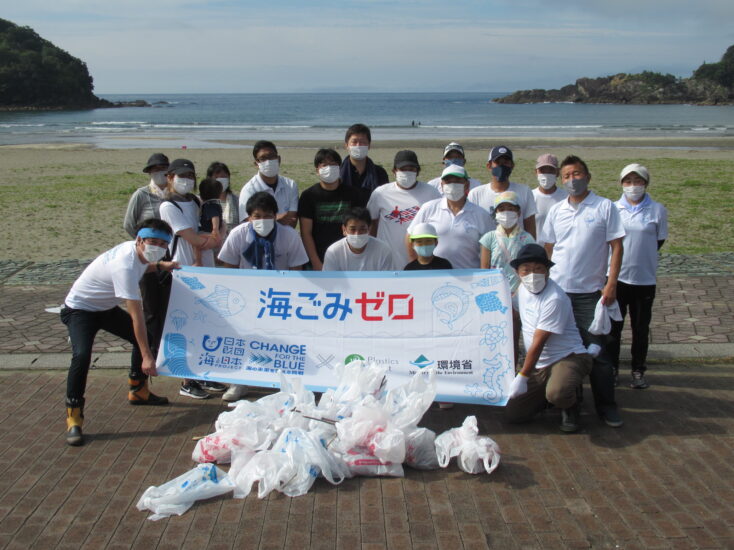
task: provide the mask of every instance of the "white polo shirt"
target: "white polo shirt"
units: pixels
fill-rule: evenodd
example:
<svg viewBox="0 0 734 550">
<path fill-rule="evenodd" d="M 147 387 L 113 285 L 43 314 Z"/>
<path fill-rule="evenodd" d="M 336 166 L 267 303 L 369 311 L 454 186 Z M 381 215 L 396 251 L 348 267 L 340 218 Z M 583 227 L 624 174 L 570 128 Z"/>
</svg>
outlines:
<svg viewBox="0 0 734 550">
<path fill-rule="evenodd" d="M 380 240 L 370 236 L 368 243 L 363 251 L 359 254 L 354 253 L 349 247 L 345 237 L 334 243 L 326 250 L 323 265 L 323 271 L 392 271 L 396 269 L 392 252 L 389 246 Z"/>
<path fill-rule="evenodd" d="M 535 294 L 531 293 L 521 284 L 518 290 L 517 295 L 518 309 L 522 324 L 522 330 L 525 349 L 530 349 L 536 328 L 553 333 L 546 341 L 535 367 L 540 369 L 551 365 L 573 353 L 587 353 L 576 326 L 570 299 L 565 292 L 550 278 L 542 292 Z"/>
<path fill-rule="evenodd" d="M 437 189 L 441 196 L 443 196 L 443 192 L 441 183 L 442 183 L 441 176 L 428 181 L 427 184 Z M 483 184 L 481 181 L 470 177 L 469 180 L 470 185 L 469 186 L 470 191 L 475 188 L 479 187 Z"/>
<path fill-rule="evenodd" d="M 298 199 L 299 195 L 297 183 L 292 179 L 279 175 L 277 184 L 275 190 L 263 181 L 259 172 L 243 186 L 240 193 L 239 202 L 239 209 L 240 223 L 247 218 L 246 206 L 247 202 L 252 195 L 258 192 L 264 191 L 269 193 L 274 196 L 278 205 L 278 214 L 283 214 L 290 211 L 297 212 L 298 208 Z"/>
<path fill-rule="evenodd" d="M 550 275 L 566 293 L 591 293 L 602 289 L 605 283 L 610 250 L 609 242 L 615 239 L 624 237 L 625 233 L 617 207 L 608 199 L 601 197 L 590 191 L 586 198 L 574 208 L 567 199 L 558 203 L 551 208 L 545 221 L 541 238 L 542 242 L 554 244 L 552 260 L 556 265 L 551 268 Z"/>
<path fill-rule="evenodd" d="M 642 202 L 636 207 L 629 204 L 624 195 L 615 204 L 621 217 L 625 232 L 623 243 L 624 251 L 621 269 L 618 280 L 631 285 L 655 285 L 658 260 L 658 254 L 657 241 L 668 239 L 668 225 L 666 208 L 646 194 Z"/>
<path fill-rule="evenodd" d="M 515 192 L 517 196 L 521 211 L 521 218 L 518 224 L 521 228 L 524 228 L 523 220 L 536 214 L 536 204 L 531 190 L 527 185 L 510 182 L 507 191 Z M 468 200 L 487 211 L 491 216 L 492 230 L 496 229 L 496 223 L 493 216 L 494 210 L 494 200 L 501 192 L 496 192 L 492 189 L 491 182 L 470 191 L 468 196 Z"/>
<path fill-rule="evenodd" d="M 383 241 L 391 248 L 395 258 L 395 266 L 401 270 L 409 261 L 405 245 L 405 237 L 408 226 L 424 203 L 439 198 L 440 194 L 432 187 L 420 181 L 411 189 L 403 189 L 395 181 L 378 187 L 373 191 L 367 204 L 367 208 L 373 220 L 378 220 L 377 238 Z"/>
<path fill-rule="evenodd" d="M 542 234 L 542 228 L 548 213 L 552 206 L 568 197 L 568 192 L 558 185 L 552 194 L 546 194 L 541 192 L 539 187 L 532 191 L 537 210 L 535 219 L 536 223 L 536 232 L 539 239 Z M 538 239 L 538 244 L 544 245 L 545 243 Z"/>
<path fill-rule="evenodd" d="M 275 255 L 273 267 L 277 270 L 287 270 L 293 267 L 301 266 L 308 262 L 308 257 L 298 232 L 289 226 L 277 224 L 274 242 Z M 251 228 L 251 222 L 247 222 L 234 228 L 225 241 L 218 256 L 219 260 L 228 264 L 237 265 L 242 269 L 250 269 L 254 267 L 242 254 L 248 249 L 255 239 L 254 232 Z"/>
<path fill-rule="evenodd" d="M 486 233 L 492 229 L 492 221 L 489 213 L 467 200 L 462 210 L 455 216 L 449 208 L 446 197 L 430 201 L 424 204 L 410 225 L 408 231 L 417 224 L 426 222 L 432 224 L 437 232 L 438 244 L 433 254 L 450 261 L 454 269 L 469 268 L 480 268 L 480 248 L 479 239 Z"/>
<path fill-rule="evenodd" d="M 175 235 L 187 229 L 192 229 L 195 233 L 198 232 L 200 206 L 193 200 L 189 201 L 176 201 L 176 205 L 169 201 L 164 201 L 160 207 L 160 215 L 161 219 L 170 225 Z M 195 261 L 193 248 L 190 243 L 183 238 L 178 236 L 175 247 L 176 249 L 173 260 L 179 262 L 183 266 L 189 266 L 193 265 Z M 203 266 L 208 267 L 214 267 L 214 260 L 213 251 L 210 249 L 201 251 L 201 261 Z M 172 251 L 174 244 L 173 240 L 169 247 Z"/>
</svg>

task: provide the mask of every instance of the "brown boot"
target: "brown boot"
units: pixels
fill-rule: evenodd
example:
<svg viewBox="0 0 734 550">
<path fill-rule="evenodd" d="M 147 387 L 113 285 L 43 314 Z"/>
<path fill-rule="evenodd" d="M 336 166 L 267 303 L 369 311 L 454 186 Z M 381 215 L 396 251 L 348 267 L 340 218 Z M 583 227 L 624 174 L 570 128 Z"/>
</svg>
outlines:
<svg viewBox="0 0 734 550">
<path fill-rule="evenodd" d="M 67 444 L 71 446 L 79 446 L 83 444 L 82 426 L 84 417 L 83 415 L 84 399 L 71 399 L 67 398 L 66 403 L 67 418 L 66 420 L 67 424 L 66 439 Z"/>
<path fill-rule="evenodd" d="M 148 380 L 147 376 L 139 380 L 129 378 L 129 385 L 128 402 L 132 405 L 149 405 L 156 406 L 165 405 L 169 402 L 167 398 L 155 395 L 148 389 Z"/>
</svg>

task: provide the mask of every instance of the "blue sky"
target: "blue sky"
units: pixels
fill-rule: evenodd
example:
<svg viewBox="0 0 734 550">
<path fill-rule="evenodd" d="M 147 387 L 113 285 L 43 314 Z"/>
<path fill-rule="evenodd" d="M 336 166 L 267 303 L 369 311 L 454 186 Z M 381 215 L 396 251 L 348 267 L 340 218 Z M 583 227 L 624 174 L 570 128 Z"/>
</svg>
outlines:
<svg viewBox="0 0 734 550">
<path fill-rule="evenodd" d="M 341 0 L 270 0 L 263 2 L 223 0 L 0 0 L 0 17 L 34 28 L 40 35 L 87 62 L 98 93 L 277 92 L 380 90 L 384 91 L 511 91 L 516 89 L 560 87 L 579 78 L 650 69 L 687 77 L 702 61 L 717 61 L 728 46 L 734 44 L 734 1 L 730 0 L 508 0 L 421 0 Z"/>
</svg>

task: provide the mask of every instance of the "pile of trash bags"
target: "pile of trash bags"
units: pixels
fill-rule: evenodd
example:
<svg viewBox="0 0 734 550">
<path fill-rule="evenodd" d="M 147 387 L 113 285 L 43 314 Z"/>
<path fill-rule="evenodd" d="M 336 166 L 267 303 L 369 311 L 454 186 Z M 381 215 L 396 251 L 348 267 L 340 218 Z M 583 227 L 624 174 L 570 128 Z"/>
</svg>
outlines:
<svg viewBox="0 0 734 550">
<path fill-rule="evenodd" d="M 158 487 L 149 487 L 138 501 L 137 508 L 153 512 L 149 519 L 160 519 L 173 514 L 182 515 L 195 501 L 232 492 L 235 498 L 245 498 L 257 484 L 258 498 L 265 498 L 273 489 L 292 497 L 306 494 L 319 476 L 336 485 L 354 476 L 404 476 L 403 464 L 419 469 L 430 470 L 448 466 L 451 458 L 457 457 L 458 466 L 467 473 L 493 472 L 500 462 L 499 446 L 489 437 L 479 436 L 476 417 L 468 416 L 461 427 L 451 429 L 437 436 L 433 431 L 417 425 L 436 397 L 435 370 L 418 371 L 408 384 L 385 391 L 386 367 L 355 361 L 337 367 L 338 385 L 322 394 L 317 405 L 314 393 L 304 388 L 301 378 L 281 376 L 280 391 L 253 401 L 241 400 L 220 415 L 215 423 L 215 432 L 198 441 L 191 458 L 200 464 L 192 470 Z M 228 474 L 213 464 L 230 464 Z"/>
</svg>

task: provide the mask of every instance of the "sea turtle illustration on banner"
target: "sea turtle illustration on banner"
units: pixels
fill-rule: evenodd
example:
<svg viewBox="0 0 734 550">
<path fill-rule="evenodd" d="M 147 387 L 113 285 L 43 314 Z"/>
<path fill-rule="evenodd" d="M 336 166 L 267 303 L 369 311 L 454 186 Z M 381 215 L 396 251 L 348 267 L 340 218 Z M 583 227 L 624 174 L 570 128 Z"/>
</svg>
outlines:
<svg viewBox="0 0 734 550">
<path fill-rule="evenodd" d="M 497 346 L 507 341 L 507 337 L 505 334 L 505 329 L 508 324 L 504 321 L 498 325 L 486 324 L 481 327 L 481 331 L 483 337 L 480 341 L 480 345 L 485 345 L 489 347 L 490 351 L 494 351 Z"/>
<path fill-rule="evenodd" d="M 222 285 L 216 284 L 214 292 L 203 298 L 197 299 L 196 302 L 213 311 L 223 317 L 233 316 L 241 312 L 246 307 L 246 302 L 243 296 L 238 292 Z"/>
<path fill-rule="evenodd" d="M 504 306 L 497 295 L 497 291 L 490 291 L 490 292 L 478 295 L 475 297 L 475 301 L 480 310 L 481 313 L 497 311 L 504 313 L 509 309 L 505 306 Z"/>
<path fill-rule="evenodd" d="M 471 294 L 457 286 L 447 283 L 434 291 L 431 298 L 433 306 L 438 312 L 439 320 L 453 330 L 453 323 L 465 314 L 469 306 L 469 299 Z"/>
</svg>

